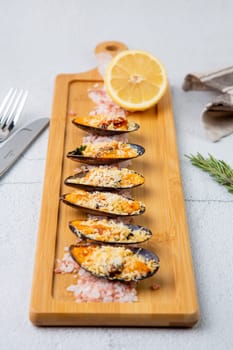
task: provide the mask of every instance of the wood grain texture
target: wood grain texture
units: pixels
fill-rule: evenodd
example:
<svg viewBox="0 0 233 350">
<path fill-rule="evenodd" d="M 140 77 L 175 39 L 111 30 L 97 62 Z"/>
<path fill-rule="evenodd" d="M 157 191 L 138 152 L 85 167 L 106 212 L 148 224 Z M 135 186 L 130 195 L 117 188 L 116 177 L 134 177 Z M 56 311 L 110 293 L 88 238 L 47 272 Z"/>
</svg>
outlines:
<svg viewBox="0 0 233 350">
<path fill-rule="evenodd" d="M 174 326 L 191 327 L 197 322 L 199 314 L 185 211 L 176 142 L 176 136 L 172 110 L 171 94 L 168 88 L 158 105 L 144 112 L 135 112 L 128 117 L 140 124 L 140 128 L 137 132 L 129 134 L 129 141 L 143 146 L 146 150 L 145 154 L 141 157 L 132 161 L 131 168 L 145 175 L 145 184 L 133 190 L 133 197 L 144 202 L 147 208 L 145 214 L 134 219 L 134 223 L 140 224 L 151 229 L 154 236 L 146 243 L 141 245 L 155 252 L 160 258 L 161 265 L 157 274 L 150 278 L 139 283 L 138 290 L 138 301 L 131 303 L 75 303 L 72 295 L 65 289 L 74 282 L 72 275 L 60 275 L 54 274 L 54 267 L 57 258 L 62 258 L 64 251 L 64 247 L 74 243 L 75 238 L 68 228 L 68 221 L 85 217 L 81 212 L 65 205 L 59 201 L 60 195 L 70 191 L 63 183 L 64 179 L 73 173 L 78 164 L 66 158 L 66 154 L 80 144 L 84 133 L 71 123 L 72 118 L 68 112 L 74 110 L 79 115 L 86 115 L 94 106 L 93 102 L 88 98 L 87 89 L 92 87 L 96 83 L 103 84 L 102 80 L 96 69 L 85 73 L 70 75 L 59 75 L 56 80 L 51 123 L 39 229 L 30 308 L 30 318 L 34 325 L 103 325 L 110 326 L 114 325 L 123 326 Z M 103 43 L 97 46 L 96 52 L 107 51 L 106 47 L 117 47 L 115 51 L 127 48 L 123 45 L 118 48 L 119 43 Z M 151 285 L 154 281 L 160 285 L 160 289 L 156 291 L 152 290 Z"/>
</svg>

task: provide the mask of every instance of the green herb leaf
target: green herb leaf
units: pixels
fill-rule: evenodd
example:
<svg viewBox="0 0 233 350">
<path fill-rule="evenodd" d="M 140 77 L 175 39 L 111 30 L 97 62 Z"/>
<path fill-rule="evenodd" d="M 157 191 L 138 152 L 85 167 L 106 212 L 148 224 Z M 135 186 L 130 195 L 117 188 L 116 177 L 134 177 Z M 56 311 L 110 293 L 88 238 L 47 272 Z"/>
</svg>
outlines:
<svg viewBox="0 0 233 350">
<path fill-rule="evenodd" d="M 191 162 L 193 165 L 207 172 L 220 184 L 227 188 L 227 190 L 231 193 L 233 193 L 233 168 L 231 168 L 228 164 L 221 160 L 218 160 L 211 155 L 209 153 L 209 158 L 205 158 L 199 153 L 198 152 L 196 156 L 192 155 L 185 155 Z"/>
<path fill-rule="evenodd" d="M 74 155 L 83 155 L 83 153 L 85 150 L 87 146 L 85 145 L 81 145 L 80 147 L 76 148 L 73 152 Z"/>
</svg>

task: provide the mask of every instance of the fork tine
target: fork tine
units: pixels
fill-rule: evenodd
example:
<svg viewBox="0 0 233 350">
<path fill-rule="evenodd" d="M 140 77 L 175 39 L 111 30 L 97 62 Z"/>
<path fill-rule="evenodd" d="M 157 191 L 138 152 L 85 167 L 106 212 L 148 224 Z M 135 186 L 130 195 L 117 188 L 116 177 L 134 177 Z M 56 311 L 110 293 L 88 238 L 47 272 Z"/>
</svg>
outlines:
<svg viewBox="0 0 233 350">
<path fill-rule="evenodd" d="M 28 90 L 25 90 L 27 91 L 21 90 L 23 91 L 23 95 L 22 96 L 21 101 L 20 101 L 16 111 L 15 110 L 15 115 L 13 120 L 15 125 L 15 123 L 16 123 L 22 111 L 25 104 L 26 100 L 28 96 Z"/>
<path fill-rule="evenodd" d="M 3 128 L 7 128 L 9 131 L 13 128 L 19 117 L 21 113 L 28 95 L 28 91 L 21 90 L 18 94 L 10 111 L 6 120 L 5 121 Z"/>
<path fill-rule="evenodd" d="M 1 114 L 5 107 L 14 89 L 12 88 L 10 88 L 8 92 L 4 98 L 1 104 L 0 109 L 0 114 Z"/>
<path fill-rule="evenodd" d="M 0 107 L 0 125 L 2 126 L 4 123 L 6 119 L 8 111 L 10 107 L 15 95 L 17 91 L 16 89 L 11 88 L 5 97 Z"/>
</svg>

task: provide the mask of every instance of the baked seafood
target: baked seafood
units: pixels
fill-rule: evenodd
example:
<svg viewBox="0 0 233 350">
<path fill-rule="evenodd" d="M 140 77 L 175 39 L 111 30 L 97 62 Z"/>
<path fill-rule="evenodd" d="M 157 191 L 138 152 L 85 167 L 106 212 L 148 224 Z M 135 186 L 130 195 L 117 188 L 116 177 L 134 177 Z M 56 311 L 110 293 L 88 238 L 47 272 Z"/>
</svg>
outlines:
<svg viewBox="0 0 233 350">
<path fill-rule="evenodd" d="M 73 187 L 81 188 L 89 190 L 104 190 L 108 191 L 115 190 L 130 189 L 142 185 L 144 182 L 144 177 L 140 174 L 134 171 L 127 168 L 110 167 L 102 166 L 97 166 L 92 168 L 84 170 L 72 176 L 67 177 L 64 182 L 67 185 Z"/>
<path fill-rule="evenodd" d="M 67 157 L 75 161 L 76 161 L 88 164 L 98 165 L 103 164 L 107 165 L 112 164 L 131 159 L 136 158 L 144 154 L 145 150 L 142 146 L 136 144 L 119 142 L 119 141 L 114 140 L 110 142 L 101 142 L 84 144 L 72 151 L 68 152 Z"/>
<path fill-rule="evenodd" d="M 152 232 L 148 229 L 142 226 L 130 224 L 127 224 L 110 219 L 90 219 L 86 220 L 74 220 L 69 223 L 69 227 L 74 234 L 82 239 L 86 239 L 94 241 L 99 243 L 118 244 L 132 244 L 141 243 L 146 241 L 151 238 Z"/>
<path fill-rule="evenodd" d="M 129 121 L 125 116 L 119 116 L 96 114 L 98 115 L 86 116 L 82 116 L 72 119 L 72 123 L 79 128 L 87 132 L 90 132 L 98 135 L 109 136 L 116 134 L 128 133 L 135 131 L 139 129 L 139 125 L 133 121 Z"/>
<path fill-rule="evenodd" d="M 109 192 L 91 191 L 85 191 L 80 189 L 75 192 L 62 195 L 61 200 L 66 204 L 71 206 L 75 208 L 82 209 L 89 213 L 96 215 L 100 215 L 113 217 L 122 216 L 133 216 L 142 214 L 145 210 L 145 205 L 141 202 L 124 196 L 119 194 Z"/>
<path fill-rule="evenodd" d="M 110 280 L 127 281 L 138 281 L 152 276 L 159 269 L 159 260 L 158 256 L 147 250 L 142 248 L 134 247 L 117 246 L 93 244 L 87 244 L 82 243 L 70 246 L 69 250 L 72 257 L 81 267 L 97 277 L 102 277 Z"/>
</svg>

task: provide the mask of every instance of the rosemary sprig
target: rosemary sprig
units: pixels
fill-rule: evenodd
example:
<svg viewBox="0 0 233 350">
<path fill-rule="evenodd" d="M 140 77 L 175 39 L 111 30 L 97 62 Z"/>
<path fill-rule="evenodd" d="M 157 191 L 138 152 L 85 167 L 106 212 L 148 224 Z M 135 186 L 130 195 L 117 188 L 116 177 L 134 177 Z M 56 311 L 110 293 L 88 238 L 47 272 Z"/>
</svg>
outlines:
<svg viewBox="0 0 233 350">
<path fill-rule="evenodd" d="M 215 158 L 211 155 L 209 153 L 209 158 L 205 158 L 199 153 L 195 156 L 191 154 L 192 155 L 185 155 L 191 162 L 193 165 L 207 172 L 220 184 L 226 187 L 229 192 L 233 194 L 233 170 L 228 164 L 221 160 L 219 160 Z"/>
</svg>

